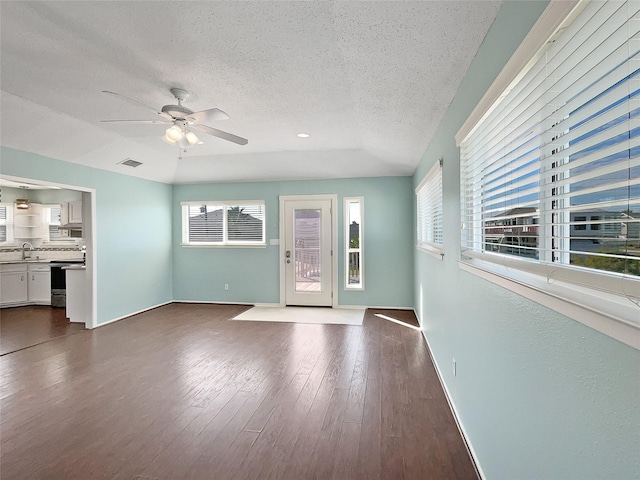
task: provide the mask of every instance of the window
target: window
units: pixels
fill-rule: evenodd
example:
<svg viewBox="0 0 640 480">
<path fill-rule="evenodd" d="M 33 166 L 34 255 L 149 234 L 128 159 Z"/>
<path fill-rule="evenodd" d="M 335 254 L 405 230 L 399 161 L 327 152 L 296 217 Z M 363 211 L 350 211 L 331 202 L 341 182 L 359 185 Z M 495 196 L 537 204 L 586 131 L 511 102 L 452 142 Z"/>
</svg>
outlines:
<svg viewBox="0 0 640 480">
<path fill-rule="evenodd" d="M 0 244 L 6 244 L 13 243 L 13 204 L 5 203 L 0 203 Z"/>
<path fill-rule="evenodd" d="M 463 259 L 475 259 L 541 275 L 550 290 L 553 283 L 563 282 L 626 297 L 622 304 L 636 308 L 629 318 L 639 318 L 637 308 L 640 300 L 640 46 L 636 39 L 640 25 L 638 19 L 640 3 L 630 2 L 582 2 L 555 35 L 546 42 L 545 47 L 497 100 L 461 142 L 461 202 L 463 226 L 461 238 Z"/>
<path fill-rule="evenodd" d="M 263 201 L 247 201 L 245 202 L 182 202 L 183 233 L 182 238 L 182 245 L 223 246 L 265 246 L 265 207 Z"/>
<path fill-rule="evenodd" d="M 442 188 L 442 166 L 440 160 L 430 170 L 416 189 L 417 201 L 417 247 L 440 256 L 443 256 L 443 211 Z"/>
<path fill-rule="evenodd" d="M 60 230 L 61 222 L 61 204 L 52 204 L 50 205 L 44 205 L 42 210 L 44 227 L 43 232 L 44 232 L 43 241 L 46 242 L 61 242 L 74 241 L 73 238 L 70 238 L 68 230 Z"/>
<path fill-rule="evenodd" d="M 345 238 L 346 242 L 345 249 L 345 269 L 346 275 L 345 288 L 350 289 L 364 289 L 363 256 L 363 197 L 344 198 Z"/>
</svg>

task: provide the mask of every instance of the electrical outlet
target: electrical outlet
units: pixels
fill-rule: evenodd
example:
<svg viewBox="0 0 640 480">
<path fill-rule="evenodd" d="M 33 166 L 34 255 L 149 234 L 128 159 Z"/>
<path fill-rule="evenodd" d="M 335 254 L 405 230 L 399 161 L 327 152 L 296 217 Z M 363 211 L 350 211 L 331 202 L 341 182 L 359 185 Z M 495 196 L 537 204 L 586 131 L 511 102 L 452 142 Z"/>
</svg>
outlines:
<svg viewBox="0 0 640 480">
<path fill-rule="evenodd" d="M 456 376 L 457 374 L 457 364 L 455 358 L 453 360 L 452 367 L 453 371 L 453 375 Z"/>
<path fill-rule="evenodd" d="M 228 291 L 229 289 L 229 284 L 225 284 L 224 287 L 225 291 Z"/>
</svg>

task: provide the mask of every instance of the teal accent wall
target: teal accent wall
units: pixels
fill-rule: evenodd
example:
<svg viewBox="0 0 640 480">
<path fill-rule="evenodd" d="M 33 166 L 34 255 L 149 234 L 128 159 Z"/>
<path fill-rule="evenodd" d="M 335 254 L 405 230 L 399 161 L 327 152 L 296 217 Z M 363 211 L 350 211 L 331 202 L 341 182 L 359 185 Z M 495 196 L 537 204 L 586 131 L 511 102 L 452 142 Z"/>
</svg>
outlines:
<svg viewBox="0 0 640 480">
<path fill-rule="evenodd" d="M 338 227 L 339 305 L 383 306 L 413 308 L 413 204 L 412 179 L 408 176 L 333 180 L 176 185 L 173 190 L 174 251 L 173 256 L 173 296 L 177 300 L 214 301 L 256 303 L 280 303 L 279 277 L 279 246 L 268 246 L 264 248 L 202 248 L 181 246 L 181 201 L 265 200 L 267 241 L 279 238 L 279 195 L 338 194 Z M 343 197 L 364 196 L 364 241 L 365 291 L 345 291 L 344 286 L 344 234 Z M 224 284 L 229 284 L 229 291 L 224 291 Z"/>
<path fill-rule="evenodd" d="M 421 252 L 415 252 L 415 306 L 440 371 L 485 478 L 493 480 L 533 479 L 558 480 L 614 479 L 627 480 L 640 478 L 640 352 L 529 300 L 459 269 L 460 214 L 459 155 L 454 136 L 546 6 L 546 2 L 506 1 L 483 43 L 443 121 L 422 159 L 413 179 L 415 187 L 438 158 L 444 158 L 443 176 L 445 260 L 441 261 Z M 452 361 L 457 361 L 457 375 L 453 376 Z"/>
<path fill-rule="evenodd" d="M 172 300 L 171 198 L 172 186 L 62 161 L 12 149 L 0 147 L 0 173 L 7 175 L 92 189 L 96 189 L 97 281 L 97 320 L 99 324 Z"/>
</svg>

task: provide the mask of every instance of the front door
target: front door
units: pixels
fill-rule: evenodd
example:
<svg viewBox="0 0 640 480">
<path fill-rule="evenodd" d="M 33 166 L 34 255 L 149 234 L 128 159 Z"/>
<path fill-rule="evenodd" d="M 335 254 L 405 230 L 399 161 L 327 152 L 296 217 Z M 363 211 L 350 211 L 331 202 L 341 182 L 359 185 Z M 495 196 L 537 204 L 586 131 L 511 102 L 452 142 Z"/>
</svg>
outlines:
<svg viewBox="0 0 640 480">
<path fill-rule="evenodd" d="M 284 201 L 284 256 L 283 260 L 285 272 L 285 305 L 314 306 L 332 306 L 332 212 L 330 199 L 296 199 Z"/>
</svg>

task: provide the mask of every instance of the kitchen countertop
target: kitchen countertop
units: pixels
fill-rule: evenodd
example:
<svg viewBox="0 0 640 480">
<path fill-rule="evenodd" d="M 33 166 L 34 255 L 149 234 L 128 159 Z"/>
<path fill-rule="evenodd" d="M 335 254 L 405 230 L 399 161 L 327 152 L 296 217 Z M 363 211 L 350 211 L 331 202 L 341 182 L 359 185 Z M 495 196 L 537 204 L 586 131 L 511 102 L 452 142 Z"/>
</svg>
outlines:
<svg viewBox="0 0 640 480">
<path fill-rule="evenodd" d="M 75 265 L 67 265 L 62 267 L 63 270 L 86 270 L 86 266 L 81 264 L 77 264 Z"/>
<path fill-rule="evenodd" d="M 27 260 L 14 260 L 0 261 L 0 264 L 21 264 L 40 263 L 49 264 L 51 260 L 37 259 L 29 259 Z"/>
<path fill-rule="evenodd" d="M 76 264 L 81 265 L 77 262 L 82 260 L 75 259 L 28 259 L 24 260 L 18 259 L 16 260 L 8 260 L 0 261 L 0 265 L 3 264 L 52 264 L 50 263 L 63 265 L 68 262 L 70 264 Z"/>
</svg>

